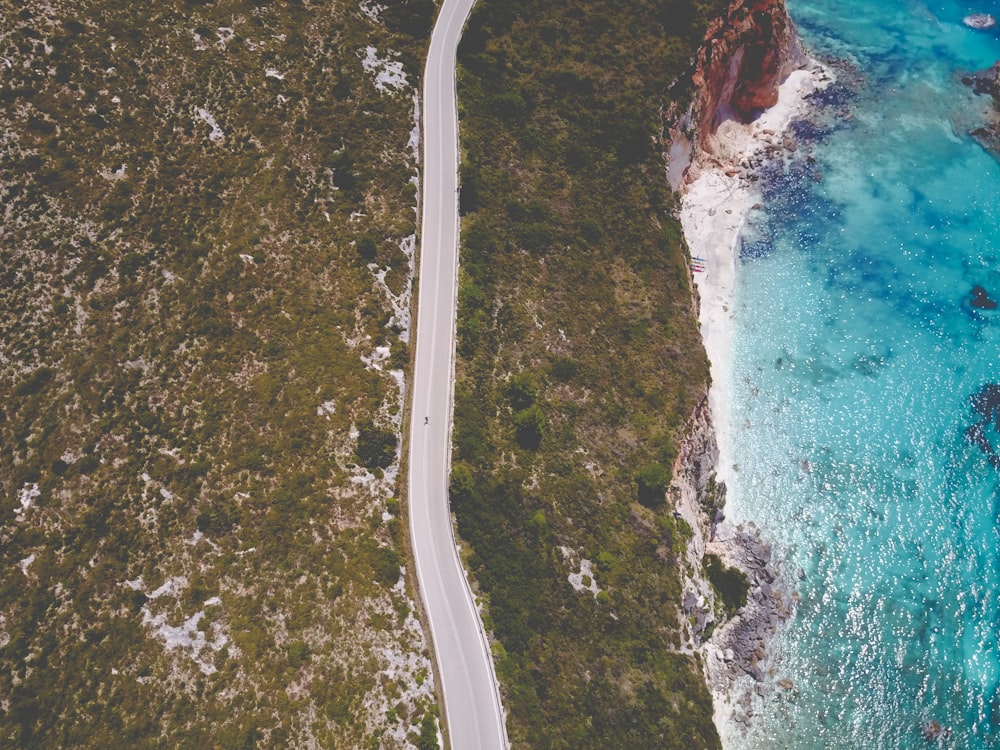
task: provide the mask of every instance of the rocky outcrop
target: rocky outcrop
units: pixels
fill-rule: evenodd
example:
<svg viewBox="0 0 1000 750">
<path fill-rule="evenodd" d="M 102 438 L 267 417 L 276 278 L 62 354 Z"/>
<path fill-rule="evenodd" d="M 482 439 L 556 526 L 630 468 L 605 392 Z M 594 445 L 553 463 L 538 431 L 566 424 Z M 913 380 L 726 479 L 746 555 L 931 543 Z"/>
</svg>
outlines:
<svg viewBox="0 0 1000 750">
<path fill-rule="evenodd" d="M 779 85 L 794 70 L 804 65 L 807 60 L 799 45 L 795 29 L 782 0 L 732 0 L 725 14 L 711 21 L 706 32 L 705 41 L 698 55 L 694 77 L 698 92 L 695 104 L 699 146 L 710 149 L 709 139 L 721 122 L 730 118 L 748 122 L 761 111 L 777 103 Z"/>
<path fill-rule="evenodd" d="M 962 81 L 973 89 L 975 93 L 981 95 L 985 94 L 993 97 L 994 101 L 1000 104 L 1000 60 L 992 66 L 984 70 L 963 77 Z"/>
<path fill-rule="evenodd" d="M 740 529 L 710 544 L 707 552 L 721 556 L 727 563 L 743 570 L 749 579 L 750 587 L 747 603 L 734 617 L 717 627 L 706 647 L 706 669 L 713 690 L 726 696 L 736 724 L 745 726 L 753 714 L 753 700 L 778 687 L 789 691 L 793 686 L 790 680 L 780 679 L 775 682 L 774 666 L 768 664 L 767 646 L 783 623 L 791 616 L 797 603 L 797 595 L 788 582 L 789 576 L 782 571 L 779 561 L 773 558 L 771 546 L 762 539 L 760 531 L 751 524 L 749 529 Z"/>
<path fill-rule="evenodd" d="M 990 14 L 974 13 L 964 17 L 963 22 L 967 27 L 979 30 L 987 30 L 996 26 L 997 22 L 994 16 Z"/>
<path fill-rule="evenodd" d="M 695 409 L 689 421 L 685 437 L 680 446 L 679 454 L 674 467 L 674 482 L 679 488 L 684 487 L 699 504 L 703 506 L 704 496 L 713 478 L 719 454 L 706 397 Z"/>
<path fill-rule="evenodd" d="M 977 95 L 989 95 L 993 101 L 993 111 L 987 122 L 983 125 L 974 129 L 969 132 L 984 148 L 995 156 L 1000 156 L 1000 60 L 992 66 L 982 71 L 963 76 L 961 81 L 971 87 Z"/>
<path fill-rule="evenodd" d="M 706 400 L 697 408 L 691 418 L 675 467 L 670 493 L 677 515 L 691 526 L 693 534 L 688 546 L 688 568 L 681 605 L 687 627 L 685 649 L 702 651 L 707 680 L 719 704 L 726 706 L 737 726 L 746 726 L 753 714 L 753 701 L 776 687 L 787 690 L 793 687 L 788 679 L 777 679 L 768 664 L 767 645 L 795 609 L 797 598 L 789 576 L 773 556 L 771 547 L 753 525 L 733 529 L 724 518 L 725 485 L 716 483 L 714 470 L 719 454 Z M 706 554 L 716 555 L 728 565 L 743 570 L 750 584 L 746 604 L 729 619 L 706 577 L 703 561 Z"/>
<path fill-rule="evenodd" d="M 970 293 L 971 297 L 970 303 L 973 308 L 984 310 L 994 310 L 998 309 L 998 303 L 992 299 L 986 289 L 980 285 L 975 285 Z"/>
<path fill-rule="evenodd" d="M 692 652 L 701 645 L 706 633 L 711 631 L 715 622 L 714 594 L 705 576 L 702 561 L 714 528 L 715 507 L 720 506 L 725 493 L 715 486 L 714 475 L 719 454 L 706 397 L 696 408 L 689 421 L 673 471 L 672 482 L 668 492 L 673 504 L 675 517 L 683 520 L 692 529 L 692 537 L 688 540 L 682 609 L 688 627 L 684 647 Z"/>
<path fill-rule="evenodd" d="M 746 725 L 753 713 L 753 698 L 776 686 L 791 690 L 788 679 L 775 681 L 767 666 L 767 644 L 795 609 L 796 597 L 787 575 L 756 527 L 732 529 L 723 517 L 725 486 L 715 482 L 715 466 L 719 455 L 708 406 L 706 400 L 693 412 L 675 467 L 670 493 L 676 516 L 686 521 L 692 530 L 687 556 L 688 568 L 681 605 L 687 627 L 685 650 L 703 650 L 706 676 L 717 698 L 731 708 L 736 725 Z M 750 584 L 746 605 L 729 619 L 706 577 L 703 561 L 706 554 L 718 555 L 726 564 L 744 571 Z"/>
</svg>

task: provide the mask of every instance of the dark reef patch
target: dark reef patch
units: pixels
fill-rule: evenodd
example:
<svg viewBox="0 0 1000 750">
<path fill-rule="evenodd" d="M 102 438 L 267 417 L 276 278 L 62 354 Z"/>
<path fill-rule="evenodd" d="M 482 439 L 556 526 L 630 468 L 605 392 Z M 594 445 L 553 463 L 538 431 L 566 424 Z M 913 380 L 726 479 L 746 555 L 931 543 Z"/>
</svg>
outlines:
<svg viewBox="0 0 1000 750">
<path fill-rule="evenodd" d="M 997 302 L 990 297 L 986 289 L 980 285 L 975 285 L 970 293 L 971 297 L 970 303 L 973 308 L 984 310 L 995 310 L 998 306 Z"/>
<path fill-rule="evenodd" d="M 843 222 L 842 205 L 815 191 L 815 186 L 823 180 L 823 166 L 812 154 L 814 146 L 828 141 L 833 133 L 847 126 L 853 117 L 851 113 L 861 80 L 857 71 L 850 63 L 830 57 L 823 63 L 837 70 L 837 79 L 827 86 L 808 95 L 812 107 L 810 112 L 790 123 L 784 149 L 775 149 L 757 166 L 754 177 L 761 191 L 762 203 L 768 207 L 763 221 L 754 221 L 745 231 L 740 240 L 740 259 L 746 261 L 766 257 L 774 251 L 776 236 L 791 237 L 794 244 L 804 247 L 821 242 L 822 238 L 837 231 Z"/>
<path fill-rule="evenodd" d="M 987 457 L 994 468 L 1000 468 L 1000 454 L 997 449 L 998 437 L 1000 437 L 1000 384 L 991 382 L 986 384 L 978 391 L 970 397 L 970 403 L 974 411 L 981 419 L 967 428 L 964 434 L 967 440 L 980 449 Z"/>
<path fill-rule="evenodd" d="M 827 86 L 811 93 L 806 97 L 818 107 L 823 108 L 835 108 L 846 107 L 856 99 L 856 88 L 839 78 Z M 838 67 L 838 76 L 840 71 Z"/>
<path fill-rule="evenodd" d="M 741 261 L 754 260 L 760 259 L 769 255 L 773 252 L 774 248 L 772 237 L 768 234 L 761 233 L 748 227 L 739 237 L 739 257 Z"/>
<path fill-rule="evenodd" d="M 852 363 L 852 368 L 857 372 L 866 377 L 876 377 L 887 365 L 892 353 L 890 349 L 885 354 L 870 354 L 866 353 L 857 355 Z"/>
<path fill-rule="evenodd" d="M 822 142 L 833 132 L 834 128 L 831 123 L 825 123 L 810 119 L 800 119 L 793 122 L 789 127 L 791 134 L 797 145 L 810 145 L 817 142 Z"/>
<path fill-rule="evenodd" d="M 998 430 L 1000 427 L 1000 384 L 994 383 L 988 383 L 979 391 L 971 397 L 971 403 L 974 411 L 982 417 L 984 421 L 995 424 Z"/>
</svg>

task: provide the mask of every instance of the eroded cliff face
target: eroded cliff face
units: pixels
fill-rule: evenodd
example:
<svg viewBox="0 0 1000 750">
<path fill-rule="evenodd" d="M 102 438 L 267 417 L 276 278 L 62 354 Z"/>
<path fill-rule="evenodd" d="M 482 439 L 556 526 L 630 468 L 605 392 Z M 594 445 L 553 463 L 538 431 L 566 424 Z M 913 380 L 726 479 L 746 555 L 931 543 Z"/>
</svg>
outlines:
<svg viewBox="0 0 1000 750">
<path fill-rule="evenodd" d="M 730 118 L 749 123 L 757 113 L 777 103 L 779 85 L 794 70 L 802 66 L 806 61 L 783 0 L 733 0 L 724 14 L 709 23 L 705 39 L 697 58 L 694 79 L 698 92 L 695 104 L 695 121 L 698 133 L 697 142 L 702 149 L 711 150 L 710 137 L 722 121 Z"/>
<path fill-rule="evenodd" d="M 701 646 L 705 633 L 713 627 L 715 620 L 715 596 L 704 574 L 703 561 L 707 546 L 712 539 L 715 522 L 721 518 L 721 506 L 725 496 L 725 487 L 716 487 L 714 479 L 719 452 L 706 397 L 698 406 L 690 417 L 675 465 L 669 495 L 673 503 L 675 516 L 683 519 L 691 529 L 691 536 L 688 540 L 682 609 L 687 627 L 684 646 L 694 651 Z"/>
</svg>

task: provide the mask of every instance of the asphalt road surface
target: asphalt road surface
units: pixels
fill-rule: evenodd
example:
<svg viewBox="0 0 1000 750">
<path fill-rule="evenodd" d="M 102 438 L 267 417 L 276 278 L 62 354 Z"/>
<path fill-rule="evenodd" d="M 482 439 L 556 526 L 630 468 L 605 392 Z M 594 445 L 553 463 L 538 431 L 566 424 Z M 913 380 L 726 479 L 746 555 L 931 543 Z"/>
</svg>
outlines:
<svg viewBox="0 0 1000 750">
<path fill-rule="evenodd" d="M 432 35 L 424 79 L 423 104 L 424 157 L 422 233 L 409 463 L 409 501 L 410 529 L 418 583 L 429 621 L 441 681 L 447 730 L 453 750 L 501 750 L 508 746 L 500 699 L 488 643 L 456 551 L 447 491 L 449 478 L 458 258 L 458 126 L 455 85 L 455 56 L 462 29 L 475 0 L 444 0 Z"/>
</svg>

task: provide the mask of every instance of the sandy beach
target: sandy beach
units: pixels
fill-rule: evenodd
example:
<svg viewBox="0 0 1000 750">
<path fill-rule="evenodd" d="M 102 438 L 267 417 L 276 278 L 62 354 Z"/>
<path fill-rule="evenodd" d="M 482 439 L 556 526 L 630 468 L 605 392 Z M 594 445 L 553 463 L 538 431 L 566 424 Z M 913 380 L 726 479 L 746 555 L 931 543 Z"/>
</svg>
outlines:
<svg viewBox="0 0 1000 750">
<path fill-rule="evenodd" d="M 780 87 L 778 103 L 747 125 L 729 119 L 722 123 L 711 140 L 707 151 L 697 151 L 683 183 L 680 218 L 692 258 L 701 259 L 705 270 L 694 275 L 700 298 L 699 319 L 703 341 L 710 361 L 712 381 L 709 402 L 720 454 L 716 471 L 719 480 L 728 482 L 732 471 L 731 428 L 728 406 L 731 348 L 734 316 L 733 295 L 737 269 L 739 236 L 748 212 L 761 199 L 756 184 L 751 178 L 755 165 L 769 154 L 787 148 L 786 131 L 790 123 L 808 108 L 807 96 L 832 82 L 831 73 L 817 62 L 811 62 L 806 68 L 792 72 Z"/>
</svg>

